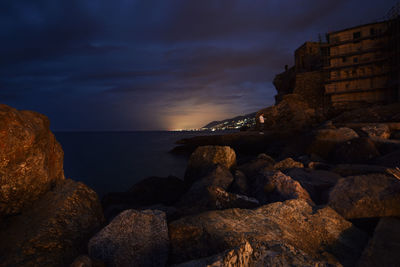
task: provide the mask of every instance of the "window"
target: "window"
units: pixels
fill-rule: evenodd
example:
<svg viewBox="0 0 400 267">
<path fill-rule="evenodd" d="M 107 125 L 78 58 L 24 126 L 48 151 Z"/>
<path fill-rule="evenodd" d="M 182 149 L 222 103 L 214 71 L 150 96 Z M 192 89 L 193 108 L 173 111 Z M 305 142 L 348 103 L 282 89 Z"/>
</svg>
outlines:
<svg viewBox="0 0 400 267">
<path fill-rule="evenodd" d="M 361 32 L 354 32 L 353 35 L 353 39 L 357 39 L 361 38 Z"/>
<path fill-rule="evenodd" d="M 370 35 L 372 36 L 376 34 L 376 32 L 374 28 L 370 28 Z"/>
</svg>

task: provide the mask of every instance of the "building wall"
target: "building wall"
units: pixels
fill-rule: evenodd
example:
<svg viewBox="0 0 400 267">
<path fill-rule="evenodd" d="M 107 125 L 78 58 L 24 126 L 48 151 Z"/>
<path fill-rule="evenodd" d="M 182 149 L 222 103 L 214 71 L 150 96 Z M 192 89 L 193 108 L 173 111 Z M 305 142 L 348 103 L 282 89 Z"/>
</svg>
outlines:
<svg viewBox="0 0 400 267">
<path fill-rule="evenodd" d="M 322 43 L 314 42 L 305 42 L 303 45 L 298 48 L 295 52 L 295 68 L 296 72 L 314 71 L 315 70 L 321 69 L 322 65 L 321 44 Z"/>
</svg>

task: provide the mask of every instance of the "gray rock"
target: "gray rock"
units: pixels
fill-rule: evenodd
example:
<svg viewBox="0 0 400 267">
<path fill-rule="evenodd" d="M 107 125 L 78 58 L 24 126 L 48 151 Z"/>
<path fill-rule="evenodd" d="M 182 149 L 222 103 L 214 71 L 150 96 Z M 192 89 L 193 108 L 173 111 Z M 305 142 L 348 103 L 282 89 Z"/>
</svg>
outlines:
<svg viewBox="0 0 400 267">
<path fill-rule="evenodd" d="M 289 248 L 293 247 L 315 261 L 327 262 L 338 265 L 353 266 L 358 259 L 367 240 L 367 235 L 359 230 L 329 207 L 318 209 L 311 206 L 304 200 L 296 199 L 266 205 L 254 210 L 242 209 L 230 209 L 219 211 L 211 211 L 192 216 L 182 218 L 169 224 L 169 230 L 171 246 L 170 260 L 173 264 L 210 256 L 223 251 L 234 248 L 242 244 L 243 239 L 248 240 L 254 251 L 254 255 L 262 255 L 266 250 L 266 244 L 280 243 Z M 282 248 L 281 253 L 291 253 L 288 258 L 293 257 L 293 253 Z"/>
<path fill-rule="evenodd" d="M 196 149 L 191 155 L 189 161 L 185 174 L 185 182 L 192 183 L 199 178 L 205 175 L 213 168 L 217 165 L 221 165 L 227 169 L 229 169 L 236 164 L 236 155 L 235 151 L 231 148 L 227 146 L 201 146 Z"/>
<path fill-rule="evenodd" d="M 395 177 L 382 174 L 367 174 L 369 175 L 351 176 L 340 179 L 329 194 L 329 201 L 328 205 L 334 209 L 346 219 L 383 217 L 388 216 L 400 216 L 400 180 L 396 179 Z"/>
<path fill-rule="evenodd" d="M 358 267 L 370 267 L 399 266 L 400 260 L 400 218 L 386 217 L 380 220 L 376 228 L 373 236 L 364 250 L 363 254 L 358 263 Z"/>
<path fill-rule="evenodd" d="M 106 266 L 165 266 L 168 258 L 168 232 L 166 220 L 164 212 L 155 210 L 135 211 L 137 210 L 126 210 L 120 214 L 108 225 L 98 233 L 90 240 L 88 245 L 90 258 L 99 259 L 105 262 Z"/>
</svg>

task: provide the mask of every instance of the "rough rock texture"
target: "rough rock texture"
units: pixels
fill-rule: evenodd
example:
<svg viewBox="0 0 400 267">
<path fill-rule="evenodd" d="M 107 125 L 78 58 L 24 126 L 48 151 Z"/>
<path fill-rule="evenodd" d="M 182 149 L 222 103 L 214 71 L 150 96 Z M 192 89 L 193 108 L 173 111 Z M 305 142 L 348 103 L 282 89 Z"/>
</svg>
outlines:
<svg viewBox="0 0 400 267">
<path fill-rule="evenodd" d="M 297 168 L 285 171 L 285 174 L 289 176 L 293 179 L 299 182 L 304 189 L 309 193 L 311 198 L 315 203 L 319 204 L 323 204 L 327 202 L 328 198 L 329 190 L 336 184 L 338 180 L 342 178 L 341 176 L 333 172 L 328 171 L 324 170 L 320 170 L 302 169 Z"/>
<path fill-rule="evenodd" d="M 28 209 L 24 210 L 22 214 L 10 217 L 2 221 L 0 228 L 0 266 L 62 266 L 70 264 L 78 255 L 85 251 L 86 242 L 93 233 L 100 227 L 104 219 L 102 213 L 101 206 L 96 193 L 84 184 L 67 179 L 61 182 L 50 191 L 44 195 Z"/>
<path fill-rule="evenodd" d="M 287 158 L 275 164 L 273 168 L 277 170 L 283 170 L 293 168 L 304 168 L 304 164 L 296 161 L 291 158 Z"/>
<path fill-rule="evenodd" d="M 251 185 L 250 195 L 256 198 L 260 203 L 264 204 L 272 202 L 288 200 L 289 199 L 302 199 L 312 204 L 314 204 L 310 197 L 308 193 L 299 183 L 288 176 L 279 171 L 269 171 L 267 170 L 255 178 L 254 182 Z"/>
<path fill-rule="evenodd" d="M 267 168 L 271 170 L 272 170 L 275 163 L 275 161 L 271 157 L 264 154 L 265 155 L 259 156 L 255 159 L 249 162 L 242 165 L 238 166 L 238 170 L 242 172 L 249 178 L 253 177 L 259 174 L 259 172 Z"/>
<path fill-rule="evenodd" d="M 196 260 L 194 260 L 176 265 L 173 267 L 205 267 L 209 266 L 222 267 L 249 267 L 253 250 L 251 246 L 247 241 L 244 244 L 231 250 L 227 250 L 223 252 L 213 256 Z"/>
<path fill-rule="evenodd" d="M 346 176 L 351 176 L 367 174 L 376 173 L 385 173 L 387 169 L 388 168 L 384 166 L 365 164 L 339 164 L 330 170 L 333 172 L 339 174 L 337 175 Z"/>
<path fill-rule="evenodd" d="M 107 266 L 165 266 L 168 258 L 168 230 L 164 212 L 153 210 L 138 211 L 134 210 L 126 210 L 120 214 L 108 225 L 90 239 L 88 246 L 90 258 L 103 260 Z"/>
<path fill-rule="evenodd" d="M 171 245 L 171 251 L 170 258 L 173 263 L 179 263 L 198 258 L 209 256 L 240 245 L 243 239 L 248 240 L 257 256 L 265 251 L 265 243 L 276 242 L 294 247 L 315 260 L 328 261 L 338 265 L 338 261 L 345 266 L 354 266 L 367 240 L 366 234 L 360 231 L 330 208 L 315 209 L 303 200 L 289 200 L 284 202 L 278 202 L 263 206 L 255 210 L 233 209 L 206 212 L 201 214 L 182 218 L 169 224 L 169 230 Z"/>
<path fill-rule="evenodd" d="M 321 120 L 317 115 L 314 109 L 309 107 L 309 106 L 300 95 L 294 94 L 290 94 L 283 96 L 283 99 L 276 105 L 258 111 L 256 117 L 258 117 L 262 113 L 264 114 L 265 122 L 264 124 L 267 129 L 279 130 L 284 131 L 295 130 L 300 130 L 309 127 L 314 124 Z"/>
<path fill-rule="evenodd" d="M 380 154 L 373 141 L 370 138 L 363 137 L 359 138 L 356 138 L 340 144 L 334 149 L 333 156 L 333 161 L 340 163 L 367 163 L 371 161 L 371 160 L 380 156 Z"/>
<path fill-rule="evenodd" d="M 370 267 L 393 266 L 399 266 L 400 260 L 400 219 L 398 218 L 387 217 L 380 220 L 376 228 L 373 236 L 366 247 L 360 260 L 358 263 L 358 267 Z"/>
<path fill-rule="evenodd" d="M 228 169 L 232 168 L 236 163 L 236 156 L 235 151 L 231 148 L 227 146 L 203 146 L 197 148 L 190 157 L 188 165 L 186 170 L 185 177 L 185 181 L 191 183 L 195 181 L 196 179 L 205 175 L 216 165 L 220 165 Z"/>
<path fill-rule="evenodd" d="M 395 177 L 382 174 L 368 174 L 370 175 L 352 176 L 340 179 L 329 194 L 329 202 L 328 204 L 346 219 L 365 218 L 392 216 L 400 216 L 400 180 L 396 179 Z"/>
<path fill-rule="evenodd" d="M 391 133 L 389 126 L 385 124 L 371 124 L 369 125 L 368 125 L 361 127 L 361 129 L 367 136 L 372 138 L 375 137 L 386 139 L 387 139 L 390 137 Z"/>
<path fill-rule="evenodd" d="M 229 188 L 233 180 L 231 173 L 225 168 L 219 165 L 217 165 L 213 171 L 208 175 L 196 181 L 191 187 L 182 197 L 176 205 L 180 209 L 182 214 L 193 214 L 208 210 L 232 208 L 234 207 L 239 208 L 250 208 L 258 206 L 258 201 L 247 197 L 226 192 L 225 190 Z"/>
<path fill-rule="evenodd" d="M 315 154 L 320 156 L 324 158 L 328 158 L 331 152 L 337 144 L 345 142 L 359 137 L 357 133 L 353 130 L 349 128 L 342 127 L 337 129 L 320 129 L 315 132 L 314 139 L 309 148 L 307 149 L 310 154 Z"/>
<path fill-rule="evenodd" d="M 230 191 L 234 193 L 246 195 L 248 192 L 248 184 L 246 176 L 244 173 L 238 170 L 236 170 L 234 174 L 234 180 L 230 188 Z"/>
<path fill-rule="evenodd" d="M 348 111 L 342 113 L 338 116 L 331 120 L 335 123 L 347 123 L 349 122 L 354 123 L 358 122 L 359 123 L 365 123 L 388 122 L 400 122 L 400 103 L 396 103 L 394 104 L 386 105 L 365 107 Z"/>
<path fill-rule="evenodd" d="M 92 260 L 86 255 L 81 255 L 74 260 L 70 266 L 71 267 L 92 267 L 93 265 Z"/>
<path fill-rule="evenodd" d="M 5 105 L 0 104 L 0 218 L 6 215 L 15 214 L 21 211 L 22 208 L 31 204 L 52 187 L 56 182 L 64 179 L 63 168 L 63 152 L 61 147 L 49 129 L 49 121 L 46 116 L 30 111 L 19 111 Z"/>
</svg>

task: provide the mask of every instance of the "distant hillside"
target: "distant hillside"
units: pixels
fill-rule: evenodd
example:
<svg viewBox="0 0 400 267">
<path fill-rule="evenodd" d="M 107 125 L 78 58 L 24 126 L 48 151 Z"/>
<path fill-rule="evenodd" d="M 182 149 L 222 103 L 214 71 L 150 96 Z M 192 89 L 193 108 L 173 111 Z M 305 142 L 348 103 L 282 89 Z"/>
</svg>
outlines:
<svg viewBox="0 0 400 267">
<path fill-rule="evenodd" d="M 255 122 L 255 118 L 256 112 L 253 113 L 239 116 L 233 118 L 227 119 L 220 121 L 214 121 L 202 127 L 202 129 L 206 129 L 210 130 L 214 129 L 215 130 L 239 129 L 244 126 L 249 127 L 250 127 L 254 126 Z"/>
</svg>

